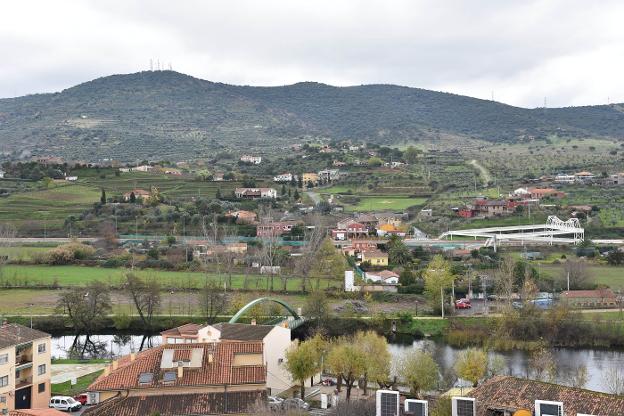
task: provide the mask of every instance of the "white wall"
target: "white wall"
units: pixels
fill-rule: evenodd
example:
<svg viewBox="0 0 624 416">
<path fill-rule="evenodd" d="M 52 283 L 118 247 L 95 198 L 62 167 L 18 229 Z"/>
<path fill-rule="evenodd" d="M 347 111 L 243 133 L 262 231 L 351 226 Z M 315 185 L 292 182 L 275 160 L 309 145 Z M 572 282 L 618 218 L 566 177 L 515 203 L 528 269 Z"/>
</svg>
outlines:
<svg viewBox="0 0 624 416">
<path fill-rule="evenodd" d="M 270 395 L 275 395 L 294 386 L 295 384 L 292 379 L 284 364 L 286 357 L 286 353 L 292 344 L 291 337 L 291 329 L 279 326 L 275 326 L 265 337 L 263 341 L 264 360 L 267 367 L 267 386 L 270 390 Z"/>
</svg>

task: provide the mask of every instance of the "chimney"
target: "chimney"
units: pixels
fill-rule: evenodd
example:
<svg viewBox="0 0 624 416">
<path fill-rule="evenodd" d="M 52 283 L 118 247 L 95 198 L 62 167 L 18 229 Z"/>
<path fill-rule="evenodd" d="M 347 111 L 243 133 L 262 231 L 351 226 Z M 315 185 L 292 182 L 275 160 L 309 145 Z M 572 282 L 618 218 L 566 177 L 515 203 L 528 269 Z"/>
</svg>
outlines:
<svg viewBox="0 0 624 416">
<path fill-rule="evenodd" d="M 257 323 L 255 318 L 251 320 L 251 325 L 256 325 Z"/>
<path fill-rule="evenodd" d="M 117 360 L 113 360 L 112 363 L 112 369 L 113 371 L 117 369 L 118 367 L 118 362 Z"/>
<path fill-rule="evenodd" d="M 136 352 L 135 354 L 134 352 L 130 354 L 130 360 L 131 362 L 135 360 L 136 358 Z"/>
<path fill-rule="evenodd" d="M 208 361 L 209 363 L 213 363 L 213 354 L 208 354 Z"/>
<path fill-rule="evenodd" d="M 181 362 L 178 363 L 177 374 L 177 376 L 180 380 L 183 376 L 184 371 L 183 368 L 183 363 Z"/>
</svg>

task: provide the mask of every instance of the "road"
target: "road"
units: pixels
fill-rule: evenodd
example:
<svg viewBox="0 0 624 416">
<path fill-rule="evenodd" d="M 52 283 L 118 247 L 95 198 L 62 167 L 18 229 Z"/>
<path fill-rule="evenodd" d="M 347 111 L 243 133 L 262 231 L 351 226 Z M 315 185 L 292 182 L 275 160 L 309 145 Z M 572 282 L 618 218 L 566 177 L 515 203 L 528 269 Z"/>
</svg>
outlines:
<svg viewBox="0 0 624 416">
<path fill-rule="evenodd" d="M 478 170 L 483 181 L 483 186 L 487 186 L 490 181 L 491 183 L 491 176 L 488 170 L 483 166 L 475 159 L 474 159 L 469 162 L 470 165 L 474 167 Z"/>
<path fill-rule="evenodd" d="M 306 193 L 314 203 L 315 204 L 319 204 L 317 203 L 321 202 L 321 198 L 319 194 L 313 191 L 306 191 Z"/>
</svg>

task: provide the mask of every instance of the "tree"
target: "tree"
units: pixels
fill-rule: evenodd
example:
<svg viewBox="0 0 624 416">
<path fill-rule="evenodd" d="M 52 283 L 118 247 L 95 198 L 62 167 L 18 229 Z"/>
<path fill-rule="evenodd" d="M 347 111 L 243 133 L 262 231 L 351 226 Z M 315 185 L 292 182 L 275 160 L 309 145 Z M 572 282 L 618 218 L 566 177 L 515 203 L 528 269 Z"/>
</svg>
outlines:
<svg viewBox="0 0 624 416">
<path fill-rule="evenodd" d="M 307 296 L 303 309 L 304 316 L 315 321 L 317 329 L 323 327 L 325 322 L 328 320 L 331 315 L 331 309 L 326 295 L 320 291 L 314 291 Z"/>
<path fill-rule="evenodd" d="M 421 152 L 413 146 L 409 146 L 403 153 L 403 157 L 406 162 L 410 164 L 413 164 L 417 162 L 420 154 Z"/>
<path fill-rule="evenodd" d="M 295 189 L 293 196 L 294 201 L 298 201 L 300 199 L 300 195 L 297 189 Z"/>
<path fill-rule="evenodd" d="M 136 196 L 134 192 L 131 192 L 129 198 L 129 202 L 134 204 L 135 202 L 136 204 Z"/>
<path fill-rule="evenodd" d="M 207 280 L 203 288 L 201 289 L 199 298 L 202 315 L 207 321 L 209 323 L 215 322 L 217 316 L 225 311 L 227 307 L 227 295 L 213 280 Z"/>
<path fill-rule="evenodd" d="M 425 293 L 429 299 L 434 311 L 441 307 L 441 292 L 451 286 L 453 279 L 450 263 L 440 255 L 435 255 L 424 272 L 423 276 L 425 283 Z"/>
<path fill-rule="evenodd" d="M 618 367 L 610 367 L 604 371 L 603 382 L 607 389 L 609 393 L 616 395 L 624 395 L 624 370 Z"/>
<path fill-rule="evenodd" d="M 388 252 L 389 260 L 391 264 L 398 265 L 405 265 L 411 262 L 412 259 L 410 251 L 402 240 L 396 235 L 392 235 L 386 245 Z"/>
<path fill-rule="evenodd" d="M 388 347 L 387 339 L 373 331 L 360 332 L 355 335 L 353 343 L 359 347 L 366 358 L 367 356 L 366 367 L 363 376 L 363 394 L 367 396 L 368 384 L 369 380 L 373 381 L 382 386 L 386 384 L 390 376 L 390 370 L 391 356 Z"/>
<path fill-rule="evenodd" d="M 414 397 L 419 398 L 421 390 L 430 390 L 436 387 L 440 377 L 440 371 L 438 365 L 429 352 L 416 350 L 401 357 L 398 370 L 399 376 L 410 388 L 410 392 Z"/>
<path fill-rule="evenodd" d="M 346 400 L 349 401 L 351 396 L 351 391 L 354 384 L 359 378 L 363 376 L 366 370 L 368 357 L 363 353 L 361 349 L 348 339 L 342 338 L 335 343 L 329 352 L 327 359 L 327 365 L 331 372 L 345 382 L 346 390 Z"/>
<path fill-rule="evenodd" d="M 215 199 L 221 200 L 222 196 L 220 188 L 217 188 L 215 195 Z"/>
<path fill-rule="evenodd" d="M 561 277 L 565 283 L 569 276 L 570 288 L 571 290 L 584 289 L 591 285 L 591 277 L 587 267 L 587 263 L 583 260 L 576 260 L 568 259 L 563 265 L 563 269 L 561 275 Z"/>
<path fill-rule="evenodd" d="M 101 191 L 101 195 L 100 200 L 101 204 L 106 204 L 106 193 L 104 189 L 102 187 Z"/>
<path fill-rule="evenodd" d="M 507 302 L 508 306 L 511 306 L 512 296 L 514 291 L 515 277 L 515 270 L 516 264 L 514 259 L 509 256 L 505 256 L 502 260 L 499 265 L 497 272 L 495 274 L 495 286 L 497 294 Z"/>
<path fill-rule="evenodd" d="M 588 374 L 587 367 L 581 364 L 573 369 L 571 373 L 568 378 L 568 383 L 571 387 L 578 388 L 584 388 L 588 381 Z"/>
<path fill-rule="evenodd" d="M 306 227 L 304 230 L 304 243 L 302 247 L 302 255 L 298 257 L 295 266 L 296 273 L 301 276 L 301 288 L 302 292 L 306 292 L 308 287 L 308 282 L 310 274 L 316 262 L 317 253 L 325 238 L 325 234 L 323 228 L 322 218 L 320 214 L 315 213 L 311 222 L 312 227 Z"/>
<path fill-rule="evenodd" d="M 68 316 L 76 337 L 74 344 L 75 346 L 78 335 L 85 335 L 86 337 L 84 348 L 91 342 L 89 337 L 101 331 L 106 325 L 107 321 L 107 315 L 111 312 L 112 308 L 110 296 L 110 290 L 107 285 L 98 281 L 89 284 L 85 287 L 77 287 L 69 290 L 60 295 L 57 305 L 57 313 Z"/>
<path fill-rule="evenodd" d="M 161 302 L 161 284 L 155 279 L 151 279 L 147 282 L 131 272 L 126 275 L 125 288 L 129 297 L 132 301 L 147 333 L 153 331 L 153 320 L 154 314 L 158 312 Z"/>
<path fill-rule="evenodd" d="M 381 166 L 383 162 L 379 157 L 373 156 L 374 157 L 370 157 L 367 162 L 368 166 L 375 167 Z"/>
<path fill-rule="evenodd" d="M 16 235 L 16 230 L 14 226 L 10 224 L 6 223 L 2 223 L 0 226 L 0 247 L 8 246 L 12 244 L 12 240 Z M 5 264 L 8 260 L 8 256 L 1 255 L 0 258 L 0 279 L 3 278 L 3 268 Z"/>
<path fill-rule="evenodd" d="M 482 350 L 472 348 L 460 352 L 454 366 L 455 371 L 459 377 L 471 382 L 475 388 L 478 384 L 478 383 L 485 375 L 487 371 L 488 361 L 487 353 Z"/>
<path fill-rule="evenodd" d="M 321 279 L 332 280 L 341 278 L 345 269 L 345 260 L 343 255 L 338 251 L 337 251 L 332 242 L 328 237 L 321 244 L 316 254 L 316 261 L 312 268 L 311 273 L 312 276 L 316 276 L 317 280 L 316 289 L 320 291 L 320 283 Z"/>
<path fill-rule="evenodd" d="M 555 381 L 557 374 L 557 369 L 556 362 L 550 350 L 544 347 L 541 347 L 532 353 L 529 360 L 529 370 L 531 373 L 531 377 L 537 380 L 551 382 Z"/>
<path fill-rule="evenodd" d="M 313 342 L 305 341 L 293 346 L 286 352 L 286 357 L 285 366 L 287 370 L 291 375 L 293 379 L 298 381 L 300 386 L 300 396 L 303 400 L 305 396 L 305 381 L 319 372 L 321 367 L 321 354 L 319 353 L 318 346 Z"/>
<path fill-rule="evenodd" d="M 624 264 L 624 251 L 622 251 L 618 249 L 613 249 L 615 250 L 610 251 L 607 256 L 607 261 L 609 265 L 619 266 Z"/>
</svg>

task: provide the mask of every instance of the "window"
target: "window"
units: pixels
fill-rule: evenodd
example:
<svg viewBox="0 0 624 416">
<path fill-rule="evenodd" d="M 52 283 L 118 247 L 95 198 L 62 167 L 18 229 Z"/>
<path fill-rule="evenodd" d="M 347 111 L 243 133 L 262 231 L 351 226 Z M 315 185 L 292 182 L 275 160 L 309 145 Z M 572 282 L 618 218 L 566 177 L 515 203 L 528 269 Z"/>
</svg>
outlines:
<svg viewBox="0 0 624 416">
<path fill-rule="evenodd" d="M 44 343 L 38 345 L 38 353 L 41 354 L 46 352 L 46 344 Z"/>
<path fill-rule="evenodd" d="M 0 357 L 0 365 L 2 365 L 8 363 L 8 354 L 1 354 Z"/>
<path fill-rule="evenodd" d="M 7 401 L 6 396 L 2 395 L 4 396 L 0 396 L 0 404 L 6 404 Z"/>
<path fill-rule="evenodd" d="M 46 383 L 40 383 L 38 386 L 38 392 L 40 393 L 44 393 L 46 390 Z"/>
<path fill-rule="evenodd" d="M 8 385 L 9 383 L 9 376 L 7 375 L 5 376 L 0 377 L 0 387 L 3 387 Z"/>
<path fill-rule="evenodd" d="M 44 364 L 42 364 L 38 366 L 38 375 L 44 375 L 46 372 L 46 365 Z"/>
</svg>

